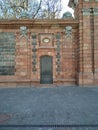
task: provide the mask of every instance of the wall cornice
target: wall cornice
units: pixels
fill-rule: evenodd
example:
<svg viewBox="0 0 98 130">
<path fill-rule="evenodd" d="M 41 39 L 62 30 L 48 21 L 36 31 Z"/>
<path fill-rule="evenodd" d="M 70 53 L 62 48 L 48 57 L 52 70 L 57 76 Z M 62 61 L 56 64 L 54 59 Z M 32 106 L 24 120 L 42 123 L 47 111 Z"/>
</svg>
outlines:
<svg viewBox="0 0 98 130">
<path fill-rule="evenodd" d="M 73 19 L 68 20 L 70 19 L 66 20 L 68 19 L 64 20 L 66 19 L 62 19 L 48 20 L 34 20 L 26 19 L 22 19 L 16 20 L 18 19 L 8 20 L 2 20 L 4 19 L 0 20 L 0 28 L 6 29 L 7 28 L 16 28 L 16 29 L 21 27 L 22 26 L 27 26 L 29 28 L 38 28 L 36 27 L 40 28 L 44 28 L 49 27 L 47 28 L 52 27 L 58 27 L 56 28 L 60 27 L 64 27 L 70 25 L 74 27 L 77 27 L 79 23 L 78 20 L 71 18 Z"/>
</svg>

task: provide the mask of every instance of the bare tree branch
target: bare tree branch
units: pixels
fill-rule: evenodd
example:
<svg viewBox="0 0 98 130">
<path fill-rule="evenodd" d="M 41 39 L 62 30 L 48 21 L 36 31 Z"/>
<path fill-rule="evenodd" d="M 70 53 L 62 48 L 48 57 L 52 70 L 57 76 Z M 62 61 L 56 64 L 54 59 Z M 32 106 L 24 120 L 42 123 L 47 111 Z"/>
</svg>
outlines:
<svg viewBox="0 0 98 130">
<path fill-rule="evenodd" d="M 61 0 L 39 0 L 41 1 L 36 0 L 32 0 L 28 1 L 31 3 L 27 3 L 27 1 L 25 0 L 0 0 L 0 19 L 1 17 L 4 18 L 20 18 L 22 13 L 23 12 L 27 12 L 25 13 L 29 14 L 29 17 L 34 19 L 35 18 L 48 19 L 52 19 L 59 18 L 59 16 L 61 9 Z"/>
<path fill-rule="evenodd" d="M 33 16 L 32 18 L 36 18 L 35 17 L 38 13 L 39 9 L 40 11 L 42 0 L 40 0 L 39 6 L 37 10 Z"/>
</svg>

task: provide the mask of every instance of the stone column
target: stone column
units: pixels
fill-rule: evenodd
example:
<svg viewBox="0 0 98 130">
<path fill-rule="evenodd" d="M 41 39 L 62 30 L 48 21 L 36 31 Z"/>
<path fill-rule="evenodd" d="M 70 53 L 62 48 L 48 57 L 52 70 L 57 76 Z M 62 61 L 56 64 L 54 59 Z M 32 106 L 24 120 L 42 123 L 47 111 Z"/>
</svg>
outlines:
<svg viewBox="0 0 98 130">
<path fill-rule="evenodd" d="M 82 4 L 79 4 L 79 6 L 76 11 L 77 16 L 78 14 L 79 20 L 79 28 L 78 41 L 79 45 L 78 43 L 78 51 L 77 49 L 78 53 L 77 55 L 79 56 L 77 58 L 79 59 L 77 59 L 79 63 L 78 64 L 78 68 L 77 73 L 78 71 L 77 76 L 78 77 L 77 80 L 78 78 L 77 84 L 82 86 L 83 84 L 83 14 L 81 10 L 82 10 Z"/>
</svg>

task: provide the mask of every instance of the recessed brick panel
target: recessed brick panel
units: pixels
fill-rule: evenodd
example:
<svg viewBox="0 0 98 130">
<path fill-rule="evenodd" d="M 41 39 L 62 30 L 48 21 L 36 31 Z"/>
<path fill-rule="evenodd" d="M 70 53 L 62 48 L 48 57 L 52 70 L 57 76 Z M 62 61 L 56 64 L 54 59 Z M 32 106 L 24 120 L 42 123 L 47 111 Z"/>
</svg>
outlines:
<svg viewBox="0 0 98 130">
<path fill-rule="evenodd" d="M 15 37 L 14 33 L 8 32 L 4 32 L 0 33 L 0 75 L 14 75 L 15 73 Z"/>
</svg>

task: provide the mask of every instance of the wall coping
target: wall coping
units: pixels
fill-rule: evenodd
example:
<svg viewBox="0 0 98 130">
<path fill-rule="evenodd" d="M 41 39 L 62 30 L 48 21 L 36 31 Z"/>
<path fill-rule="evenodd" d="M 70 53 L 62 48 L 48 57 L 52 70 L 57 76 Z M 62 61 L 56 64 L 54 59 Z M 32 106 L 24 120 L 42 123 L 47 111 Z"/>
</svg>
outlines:
<svg viewBox="0 0 98 130">
<path fill-rule="evenodd" d="M 3 29 L 12 29 L 10 28 L 15 29 L 16 28 L 17 29 L 21 27 L 19 26 L 25 26 L 29 29 L 34 28 L 38 28 L 36 27 L 41 28 L 51 27 L 49 28 L 54 27 L 56 28 L 61 27 L 72 26 L 73 28 L 77 28 L 79 24 L 79 21 L 75 19 L 71 18 L 69 19 L 62 19 L 48 20 L 43 20 L 39 19 L 41 20 L 35 19 L 31 20 L 33 19 L 10 19 L 12 20 L 6 19 L 1 19 L 0 22 L 0 28 Z"/>
</svg>

